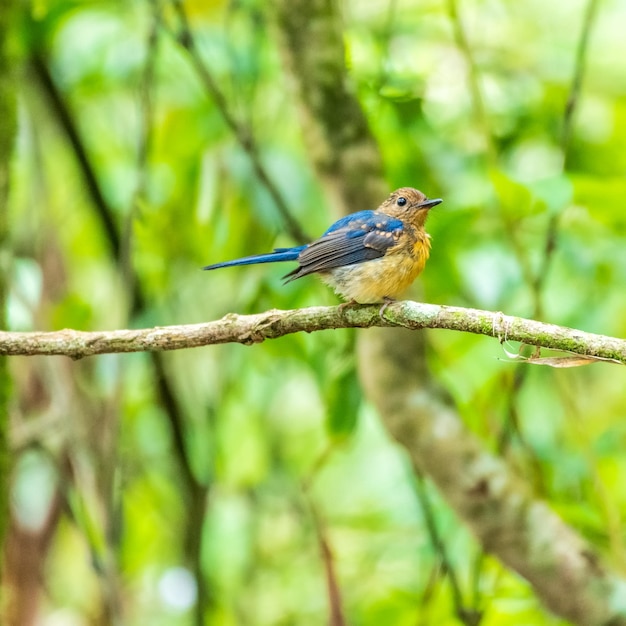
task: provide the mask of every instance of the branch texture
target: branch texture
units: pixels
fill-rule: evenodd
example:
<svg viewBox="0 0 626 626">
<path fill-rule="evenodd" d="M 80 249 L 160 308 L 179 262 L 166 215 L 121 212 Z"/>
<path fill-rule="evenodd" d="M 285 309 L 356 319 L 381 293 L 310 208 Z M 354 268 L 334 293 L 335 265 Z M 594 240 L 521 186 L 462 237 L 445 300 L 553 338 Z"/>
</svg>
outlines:
<svg viewBox="0 0 626 626">
<path fill-rule="evenodd" d="M 165 351 L 227 343 L 252 344 L 298 332 L 311 332 L 331 329 L 356 327 L 360 328 L 401 326 L 412 330 L 428 328 L 452 330 L 492 336 L 501 342 L 514 341 L 540 347 L 571 352 L 583 356 L 626 364 L 626 340 L 582 331 L 522 318 L 481 310 L 404 301 L 388 305 L 381 319 L 379 304 L 350 307 L 315 307 L 293 310 L 274 310 L 252 315 L 229 314 L 220 320 L 205 323 L 125 330 L 86 332 L 68 329 L 54 332 L 0 332 L 0 355 L 64 355 L 76 359 L 97 354 L 150 351 Z"/>
</svg>

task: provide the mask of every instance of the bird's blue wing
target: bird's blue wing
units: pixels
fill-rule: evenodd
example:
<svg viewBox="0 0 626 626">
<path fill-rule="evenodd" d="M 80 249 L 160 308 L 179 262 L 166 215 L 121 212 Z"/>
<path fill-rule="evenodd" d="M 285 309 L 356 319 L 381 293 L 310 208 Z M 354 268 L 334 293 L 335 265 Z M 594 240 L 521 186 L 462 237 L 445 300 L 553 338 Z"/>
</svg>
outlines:
<svg viewBox="0 0 626 626">
<path fill-rule="evenodd" d="M 362 211 L 342 218 L 332 225 L 321 238 L 308 245 L 298 256 L 299 267 L 285 276 L 290 281 L 315 272 L 322 272 L 347 265 L 355 264 L 382 257 L 390 248 L 396 244 L 403 229 L 403 224 L 401 220 L 373 211 Z"/>
<path fill-rule="evenodd" d="M 326 230 L 323 236 L 325 236 L 335 231 L 344 229 L 358 228 L 364 223 L 372 222 L 379 214 L 372 210 L 362 210 L 364 211 L 355 212 L 339 219 Z"/>
</svg>

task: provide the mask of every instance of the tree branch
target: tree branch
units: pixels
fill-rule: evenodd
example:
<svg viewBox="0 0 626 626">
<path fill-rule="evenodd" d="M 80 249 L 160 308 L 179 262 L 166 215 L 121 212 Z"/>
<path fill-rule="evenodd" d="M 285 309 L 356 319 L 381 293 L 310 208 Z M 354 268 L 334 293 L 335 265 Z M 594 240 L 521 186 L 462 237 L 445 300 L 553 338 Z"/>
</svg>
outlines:
<svg viewBox="0 0 626 626">
<path fill-rule="evenodd" d="M 68 329 L 54 332 L 0 332 L 0 355 L 64 355 L 76 359 L 99 354 L 150 351 L 164 351 L 227 343 L 252 344 L 298 332 L 311 332 L 338 328 L 403 327 L 413 330 L 428 328 L 453 330 L 495 337 L 501 342 L 513 341 L 544 348 L 566 351 L 586 357 L 613 361 L 626 365 L 626 340 L 587 332 L 490 311 L 404 301 L 391 304 L 386 308 L 382 319 L 379 305 L 367 305 L 350 307 L 314 307 L 292 310 L 274 310 L 252 315 L 229 314 L 220 320 L 205 323 L 138 329 L 86 332 Z"/>
<path fill-rule="evenodd" d="M 363 374 L 364 384 L 375 402 L 390 417 L 387 423 L 393 436 L 409 444 L 407 448 L 415 465 L 425 469 L 459 514 L 470 526 L 484 547 L 531 582 L 542 599 L 552 610 L 580 625 L 626 624 L 626 616 L 621 608 L 612 604 L 610 599 L 618 597 L 625 583 L 605 568 L 591 547 L 542 502 L 535 500 L 516 475 L 499 459 L 486 450 L 472 434 L 465 433 L 454 412 L 443 399 L 418 391 L 407 404 L 388 392 L 391 386 L 412 388 L 412 377 L 396 377 L 394 368 L 381 378 L 376 375 L 376 367 Z M 510 340 L 626 363 L 626 340 L 594 334 L 499 313 L 405 301 L 389 305 L 382 320 L 379 305 L 352 307 L 322 307 L 285 311 L 274 310 L 255 315 L 241 316 L 230 313 L 221 320 L 201 324 L 105 332 L 82 332 L 71 330 L 43 333 L 1 332 L 0 354 L 61 354 L 77 358 L 100 353 L 177 349 L 229 342 L 250 344 L 296 332 L 346 327 L 403 326 L 411 329 L 438 328 L 483 334 L 497 338 L 502 342 Z M 377 363 L 388 346 L 381 331 L 375 341 L 360 345 L 367 352 L 361 357 Z M 406 369 L 415 356 L 410 342 L 403 342 L 407 351 L 403 359 Z M 438 421 L 431 420 L 432 410 L 438 411 Z"/>
</svg>

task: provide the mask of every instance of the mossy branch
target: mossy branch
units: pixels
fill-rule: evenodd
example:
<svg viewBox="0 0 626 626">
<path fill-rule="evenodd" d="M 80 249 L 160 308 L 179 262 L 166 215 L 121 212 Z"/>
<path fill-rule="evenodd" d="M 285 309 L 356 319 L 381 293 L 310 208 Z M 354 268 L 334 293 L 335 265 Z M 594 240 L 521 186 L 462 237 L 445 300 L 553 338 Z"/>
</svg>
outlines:
<svg viewBox="0 0 626 626">
<path fill-rule="evenodd" d="M 426 328 L 451 330 L 480 334 L 497 338 L 500 342 L 513 341 L 544 348 L 566 351 L 589 358 L 602 359 L 626 364 L 626 340 L 488 311 L 405 301 L 388 305 L 380 317 L 381 305 L 319 307 L 291 310 L 274 310 L 252 315 L 229 314 L 219 320 L 197 324 L 168 326 L 151 328 L 88 332 L 67 329 L 53 332 L 0 332 L 0 355 L 63 355 L 76 359 L 99 354 L 112 353 L 173 350 L 227 343 L 252 344 L 298 332 L 311 332 L 331 329 L 355 327 L 359 328 L 400 326 L 414 330 Z"/>
</svg>

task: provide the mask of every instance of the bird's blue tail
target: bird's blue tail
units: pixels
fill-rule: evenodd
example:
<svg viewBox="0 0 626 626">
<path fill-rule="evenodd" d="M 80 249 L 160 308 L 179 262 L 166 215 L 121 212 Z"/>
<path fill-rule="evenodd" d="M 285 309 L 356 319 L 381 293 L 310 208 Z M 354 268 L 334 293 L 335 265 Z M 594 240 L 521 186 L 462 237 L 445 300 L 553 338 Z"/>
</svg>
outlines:
<svg viewBox="0 0 626 626">
<path fill-rule="evenodd" d="M 306 246 L 300 246 L 292 248 L 276 248 L 273 252 L 264 254 L 250 256 L 206 266 L 201 269 L 205 270 L 211 270 L 226 267 L 276 262 L 291 261 L 296 261 L 300 253 Z"/>
</svg>

